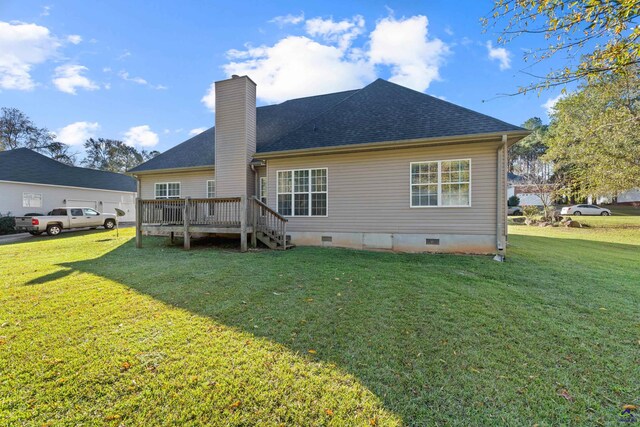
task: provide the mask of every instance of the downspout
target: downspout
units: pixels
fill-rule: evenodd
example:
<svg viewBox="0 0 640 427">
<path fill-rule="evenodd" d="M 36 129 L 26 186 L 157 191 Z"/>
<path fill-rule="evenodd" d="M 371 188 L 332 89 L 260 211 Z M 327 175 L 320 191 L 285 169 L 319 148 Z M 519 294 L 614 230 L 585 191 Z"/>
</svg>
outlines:
<svg viewBox="0 0 640 427">
<path fill-rule="evenodd" d="M 497 253 L 493 260 L 501 262 L 505 262 L 506 243 L 505 234 L 505 213 L 506 207 L 505 194 L 503 183 L 505 179 L 505 160 L 504 158 L 507 147 L 507 136 L 505 133 L 497 150 L 497 160 L 496 201 L 496 245 Z"/>
</svg>

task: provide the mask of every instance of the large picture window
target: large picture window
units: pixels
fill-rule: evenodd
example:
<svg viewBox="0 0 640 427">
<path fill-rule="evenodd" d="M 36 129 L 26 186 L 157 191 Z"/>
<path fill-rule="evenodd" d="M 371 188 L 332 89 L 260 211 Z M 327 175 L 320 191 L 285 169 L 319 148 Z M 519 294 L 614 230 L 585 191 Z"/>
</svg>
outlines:
<svg viewBox="0 0 640 427">
<path fill-rule="evenodd" d="M 180 198 L 180 182 L 169 182 L 167 183 L 155 183 L 155 199 L 175 199 Z"/>
<path fill-rule="evenodd" d="M 277 171 L 277 195 L 278 211 L 281 215 L 288 216 L 327 216 L 327 210 L 328 179 L 327 168 L 322 169 L 306 169 L 282 171 Z"/>
<path fill-rule="evenodd" d="M 471 179 L 471 161 L 467 159 L 455 160 L 420 162 L 410 163 L 411 207 L 465 207 L 471 205 L 470 189 Z"/>
</svg>

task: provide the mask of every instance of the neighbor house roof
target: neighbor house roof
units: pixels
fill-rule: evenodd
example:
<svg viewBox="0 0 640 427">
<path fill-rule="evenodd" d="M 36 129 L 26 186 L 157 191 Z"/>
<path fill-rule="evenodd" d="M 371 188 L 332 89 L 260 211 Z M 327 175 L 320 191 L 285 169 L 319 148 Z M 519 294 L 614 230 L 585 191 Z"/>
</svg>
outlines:
<svg viewBox="0 0 640 427">
<path fill-rule="evenodd" d="M 127 175 L 66 165 L 43 155 L 26 148 L 17 149 L 0 152 L 0 181 L 8 181 L 78 187 L 131 192 L 136 192 L 136 181 Z"/>
<path fill-rule="evenodd" d="M 361 89 L 290 100 L 279 104 L 257 108 L 257 158 L 262 153 L 269 153 L 317 148 L 326 148 L 392 141 L 400 141 L 490 133 L 525 131 L 521 128 L 482 114 L 384 80 L 379 79 Z M 215 129 L 211 128 L 156 157 L 130 170 L 132 173 L 161 169 L 184 168 L 215 165 Z"/>
</svg>

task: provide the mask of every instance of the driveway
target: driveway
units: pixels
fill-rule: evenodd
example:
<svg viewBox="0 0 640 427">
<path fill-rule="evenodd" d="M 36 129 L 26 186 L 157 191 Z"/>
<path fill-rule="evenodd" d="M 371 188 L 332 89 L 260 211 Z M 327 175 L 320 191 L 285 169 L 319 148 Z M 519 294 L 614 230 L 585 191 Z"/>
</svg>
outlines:
<svg viewBox="0 0 640 427">
<path fill-rule="evenodd" d="M 39 237 L 48 237 L 45 232 L 40 236 L 33 236 L 28 233 L 19 233 L 15 234 L 0 236 L 0 244 L 5 244 L 23 241 L 30 238 Z M 135 227 L 135 223 L 131 222 L 124 222 L 119 224 L 120 229 L 126 228 Z M 75 228 L 77 229 L 63 230 L 62 229 L 62 233 L 72 233 L 77 231 L 90 230 L 90 228 Z"/>
</svg>

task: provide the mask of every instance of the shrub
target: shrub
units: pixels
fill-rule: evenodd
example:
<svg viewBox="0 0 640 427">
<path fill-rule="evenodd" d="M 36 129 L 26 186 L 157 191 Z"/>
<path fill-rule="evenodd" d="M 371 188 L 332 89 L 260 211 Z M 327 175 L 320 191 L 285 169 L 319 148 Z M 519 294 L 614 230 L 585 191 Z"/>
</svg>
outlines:
<svg viewBox="0 0 640 427">
<path fill-rule="evenodd" d="M 8 213 L 4 215 L 0 212 L 0 235 L 11 234 L 15 233 L 15 218 Z"/>
<path fill-rule="evenodd" d="M 507 203 L 509 207 L 514 207 L 519 205 L 520 203 L 520 199 L 518 196 L 514 195 L 510 196 Z"/>
<path fill-rule="evenodd" d="M 535 222 L 535 218 L 540 214 L 539 210 L 537 206 L 533 206 L 529 205 L 531 206 L 524 206 L 522 210 L 523 214 L 526 219 L 526 223 L 533 223 Z"/>
</svg>

